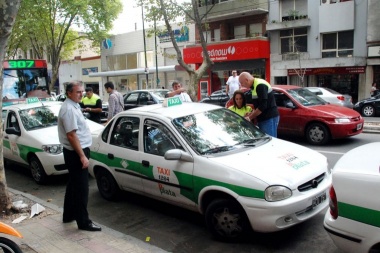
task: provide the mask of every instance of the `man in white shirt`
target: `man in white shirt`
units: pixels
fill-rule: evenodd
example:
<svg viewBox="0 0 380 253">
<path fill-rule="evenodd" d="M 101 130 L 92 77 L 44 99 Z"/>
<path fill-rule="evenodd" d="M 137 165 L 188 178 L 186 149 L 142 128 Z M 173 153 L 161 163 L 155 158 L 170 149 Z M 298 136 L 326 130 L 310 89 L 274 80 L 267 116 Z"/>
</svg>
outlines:
<svg viewBox="0 0 380 253">
<path fill-rule="evenodd" d="M 235 70 L 232 71 L 232 76 L 229 77 L 226 83 L 226 95 L 227 95 L 231 98 L 236 90 L 240 89 L 239 76 L 238 78 L 237 71 Z"/>
<path fill-rule="evenodd" d="M 192 102 L 192 101 L 189 95 L 187 94 L 185 89 L 181 87 L 181 85 L 178 81 L 174 81 L 172 84 L 173 91 L 167 93 L 166 96 L 167 97 L 178 97 L 180 98 L 182 102 Z"/>
</svg>

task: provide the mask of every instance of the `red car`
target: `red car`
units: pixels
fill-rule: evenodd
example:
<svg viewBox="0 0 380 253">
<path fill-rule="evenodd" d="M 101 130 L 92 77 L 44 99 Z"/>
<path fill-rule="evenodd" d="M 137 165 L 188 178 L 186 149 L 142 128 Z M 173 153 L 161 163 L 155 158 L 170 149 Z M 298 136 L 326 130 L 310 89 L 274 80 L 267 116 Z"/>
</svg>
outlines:
<svg viewBox="0 0 380 253">
<path fill-rule="evenodd" d="M 280 120 L 278 130 L 278 135 L 293 135 L 305 137 L 310 144 L 317 145 L 324 145 L 332 139 L 344 138 L 362 133 L 364 120 L 359 113 L 352 109 L 336 105 L 329 104 L 311 92 L 301 87 L 290 85 L 273 85 L 272 87 L 275 93 L 276 102 L 280 115 Z M 232 105 L 232 99 L 226 105 Z"/>
</svg>

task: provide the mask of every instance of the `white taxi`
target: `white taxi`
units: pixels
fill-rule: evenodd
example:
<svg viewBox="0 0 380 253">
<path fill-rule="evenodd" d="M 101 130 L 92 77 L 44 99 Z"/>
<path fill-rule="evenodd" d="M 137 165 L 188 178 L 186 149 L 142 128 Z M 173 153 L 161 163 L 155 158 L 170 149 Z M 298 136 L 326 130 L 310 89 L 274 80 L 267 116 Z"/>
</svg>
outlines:
<svg viewBox="0 0 380 253">
<path fill-rule="evenodd" d="M 162 104 L 146 106 L 122 112 L 116 115 L 93 141 L 89 170 L 90 174 L 96 178 L 100 194 L 106 199 L 115 199 L 122 190 L 134 192 L 192 210 L 203 214 L 209 229 L 217 239 L 232 240 L 239 238 L 252 228 L 256 231 L 269 232 L 284 229 L 311 218 L 328 206 L 327 196 L 331 178 L 326 157 L 310 149 L 266 135 L 252 124 L 230 110 L 209 104 L 199 103 L 181 103 L 178 98 L 169 98 Z"/>
<path fill-rule="evenodd" d="M 64 163 L 63 152 L 63 148 L 59 141 L 58 135 L 57 120 L 58 112 L 63 102 L 42 102 L 35 98 L 30 98 L 27 102 L 4 107 L 2 110 L 3 130 L 3 155 L 6 162 L 11 162 L 26 166 L 30 168 L 33 179 L 39 184 L 43 184 L 47 182 L 50 175 L 59 175 L 68 173 Z M 104 126 L 88 120 L 89 125 L 92 132 L 105 128 Z"/>
<path fill-rule="evenodd" d="M 324 227 L 338 248 L 346 252 L 380 252 L 380 200 L 378 195 L 380 192 L 380 157 L 378 153 L 380 149 L 380 142 L 375 142 L 358 147 L 348 152 L 343 156 L 339 160 L 334 167 L 332 177 L 332 186 L 330 190 L 330 207 L 325 216 L 324 223 Z"/>
</svg>

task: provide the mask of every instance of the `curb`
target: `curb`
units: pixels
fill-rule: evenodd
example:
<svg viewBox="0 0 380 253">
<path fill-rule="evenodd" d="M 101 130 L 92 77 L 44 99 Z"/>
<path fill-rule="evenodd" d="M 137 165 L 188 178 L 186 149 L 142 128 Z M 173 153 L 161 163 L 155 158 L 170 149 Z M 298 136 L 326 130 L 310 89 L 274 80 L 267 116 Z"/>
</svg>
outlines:
<svg viewBox="0 0 380 253">
<path fill-rule="evenodd" d="M 364 123 L 363 129 L 363 133 L 380 133 L 380 124 L 366 123 Z"/>
<path fill-rule="evenodd" d="M 33 251 L 24 251 L 29 252 L 46 253 L 57 252 L 67 253 L 72 252 L 101 252 L 152 253 L 168 253 L 168 252 L 156 246 L 145 242 L 132 236 L 125 234 L 94 221 L 102 227 L 102 231 L 94 233 L 85 231 L 78 230 L 76 224 L 62 224 L 62 217 L 63 209 L 57 206 L 34 196 L 8 187 L 8 191 L 14 194 L 22 196 L 59 213 L 51 215 L 30 223 L 23 223 L 15 224 L 15 227 L 23 234 L 23 238 L 20 243 L 25 245 Z"/>
</svg>

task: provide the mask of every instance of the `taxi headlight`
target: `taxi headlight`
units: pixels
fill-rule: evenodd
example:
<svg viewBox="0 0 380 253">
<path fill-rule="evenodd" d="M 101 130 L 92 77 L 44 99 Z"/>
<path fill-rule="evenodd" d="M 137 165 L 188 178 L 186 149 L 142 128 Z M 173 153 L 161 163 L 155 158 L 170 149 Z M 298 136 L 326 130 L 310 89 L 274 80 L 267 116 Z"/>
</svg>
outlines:
<svg viewBox="0 0 380 253">
<path fill-rule="evenodd" d="M 43 145 L 42 148 L 45 152 L 53 154 L 59 154 L 63 152 L 63 146 L 60 144 L 52 144 L 50 145 Z"/>
<path fill-rule="evenodd" d="M 350 121 L 350 119 L 346 118 L 336 118 L 335 121 L 335 123 L 349 123 Z"/>
<path fill-rule="evenodd" d="M 276 185 L 274 186 L 269 186 L 265 191 L 265 199 L 270 202 L 283 200 L 288 198 L 292 196 L 292 191 L 288 188 L 284 186 Z"/>
</svg>

